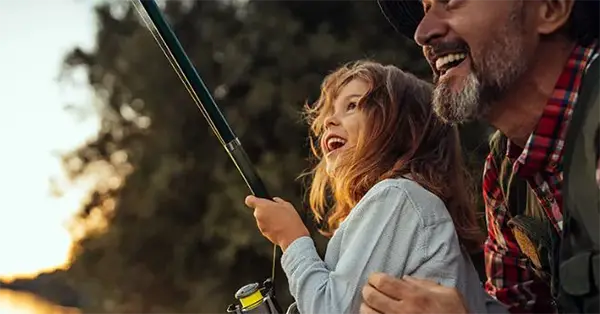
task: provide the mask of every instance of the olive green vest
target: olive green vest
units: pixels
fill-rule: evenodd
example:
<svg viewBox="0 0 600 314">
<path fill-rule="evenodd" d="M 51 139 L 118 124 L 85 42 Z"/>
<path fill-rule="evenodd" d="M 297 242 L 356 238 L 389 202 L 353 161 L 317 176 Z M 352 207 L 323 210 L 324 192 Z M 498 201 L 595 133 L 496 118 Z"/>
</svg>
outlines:
<svg viewBox="0 0 600 314">
<path fill-rule="evenodd" d="M 581 91 L 565 139 L 565 148 L 563 158 L 564 171 L 563 184 L 563 213 L 564 217 L 563 238 L 560 249 L 557 270 L 558 275 L 556 279 L 560 287 L 558 294 L 558 302 L 561 312 L 570 313 L 600 313 L 599 298 L 600 277 L 599 273 L 600 255 L 598 255 L 600 238 L 600 189 L 595 178 L 600 152 L 599 136 L 600 132 L 600 86 L 599 71 L 600 63 L 597 58 L 590 66 L 583 79 Z"/>
<path fill-rule="evenodd" d="M 561 313 L 600 313 L 598 308 L 599 266 L 600 262 L 598 252 L 600 236 L 600 189 L 596 183 L 595 176 L 600 144 L 600 135 L 599 63 L 596 59 L 584 76 L 579 95 L 566 136 L 563 157 L 563 223 L 562 240 L 557 231 L 549 222 L 534 193 L 524 179 L 512 174 L 512 164 L 505 155 L 507 138 L 499 132 L 495 133 L 490 142 L 491 151 L 499 172 L 498 177 L 512 218 L 508 223 L 523 253 L 527 255 L 535 272 L 541 280 L 550 286 Z"/>
</svg>

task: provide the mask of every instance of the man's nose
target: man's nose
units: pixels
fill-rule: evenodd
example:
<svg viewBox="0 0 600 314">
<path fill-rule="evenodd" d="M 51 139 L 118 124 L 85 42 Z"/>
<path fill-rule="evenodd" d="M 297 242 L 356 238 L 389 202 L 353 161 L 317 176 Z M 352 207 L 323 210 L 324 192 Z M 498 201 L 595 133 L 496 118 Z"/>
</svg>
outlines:
<svg viewBox="0 0 600 314">
<path fill-rule="evenodd" d="M 414 37 L 415 42 L 420 46 L 431 45 L 432 42 L 439 38 L 443 37 L 447 34 L 448 30 L 448 26 L 445 20 L 439 17 L 437 10 L 432 9 L 426 13 L 419 24 L 415 32 Z"/>
</svg>

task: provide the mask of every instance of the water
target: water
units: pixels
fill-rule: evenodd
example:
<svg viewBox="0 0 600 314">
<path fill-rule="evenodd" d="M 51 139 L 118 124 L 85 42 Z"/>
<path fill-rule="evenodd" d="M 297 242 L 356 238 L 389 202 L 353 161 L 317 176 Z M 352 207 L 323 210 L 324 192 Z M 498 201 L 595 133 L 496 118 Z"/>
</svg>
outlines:
<svg viewBox="0 0 600 314">
<path fill-rule="evenodd" d="M 5 314 L 79 314 L 80 312 L 76 309 L 61 307 L 29 293 L 0 289 L 0 313 Z"/>
</svg>

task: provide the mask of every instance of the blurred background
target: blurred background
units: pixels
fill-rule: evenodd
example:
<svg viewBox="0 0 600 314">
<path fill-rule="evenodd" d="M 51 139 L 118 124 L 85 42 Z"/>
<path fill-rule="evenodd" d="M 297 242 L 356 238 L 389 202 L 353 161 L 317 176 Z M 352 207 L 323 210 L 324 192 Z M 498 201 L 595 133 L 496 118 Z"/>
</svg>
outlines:
<svg viewBox="0 0 600 314">
<path fill-rule="evenodd" d="M 267 279 L 271 271 L 272 246 L 257 230 L 253 216 L 242 202 L 249 192 L 236 169 L 128 0 L 0 0 L 0 141 L 3 147 L 0 156 L 0 222 L 0 313 L 14 314 L 69 313 L 224 313 L 238 287 Z M 323 76 L 345 62 L 366 58 L 395 65 L 429 80 L 429 69 L 414 43 L 393 32 L 374 0 L 338 1 L 218 0 L 204 1 L 160 0 L 160 4 L 186 50 L 273 195 L 292 201 L 299 210 L 323 253 L 327 240 L 318 234 L 304 202 L 307 182 L 296 179 L 310 164 L 307 130 L 300 113 L 305 103 L 316 99 Z M 475 124 L 463 126 L 463 143 L 475 180 L 479 181 L 488 131 L 485 126 Z M 285 307 L 291 302 L 285 278 L 278 262 L 276 280 L 279 299 Z"/>
</svg>

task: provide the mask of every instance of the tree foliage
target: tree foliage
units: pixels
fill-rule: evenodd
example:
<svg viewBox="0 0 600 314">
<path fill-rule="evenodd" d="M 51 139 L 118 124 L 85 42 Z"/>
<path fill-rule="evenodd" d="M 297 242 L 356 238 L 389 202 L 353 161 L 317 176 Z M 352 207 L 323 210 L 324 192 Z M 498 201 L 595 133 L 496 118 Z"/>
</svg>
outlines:
<svg viewBox="0 0 600 314">
<path fill-rule="evenodd" d="M 86 311 L 95 312 L 222 312 L 233 299 L 233 293 L 244 284 L 265 280 L 271 273 L 272 245 L 258 233 L 252 213 L 242 202 L 249 191 L 229 158 L 129 2 L 100 3 L 96 9 L 98 28 L 95 47 L 91 52 L 75 47 L 65 58 L 65 69 L 84 68 L 88 74 L 88 82 L 98 99 L 98 110 L 102 122 L 97 137 L 65 156 L 65 164 L 74 177 L 101 170 L 106 174 L 81 212 L 80 221 L 89 225 L 86 234 L 78 241 L 69 273 L 75 285 L 86 297 Z M 343 63 L 364 58 L 391 63 L 425 78 L 430 74 L 415 44 L 393 32 L 374 1 L 189 1 L 166 1 L 164 10 L 179 39 L 257 168 L 271 193 L 294 203 L 313 232 L 315 227 L 303 201 L 304 183 L 295 178 L 310 166 L 306 126 L 300 116 L 301 107 L 318 96 L 320 82 L 327 73 Z M 470 151 L 480 154 L 482 126 L 473 125 L 465 142 Z M 285 305 L 291 303 L 284 275 L 278 267 L 276 279 L 279 297 Z M 321 251 L 327 240 L 314 233 Z"/>
</svg>

